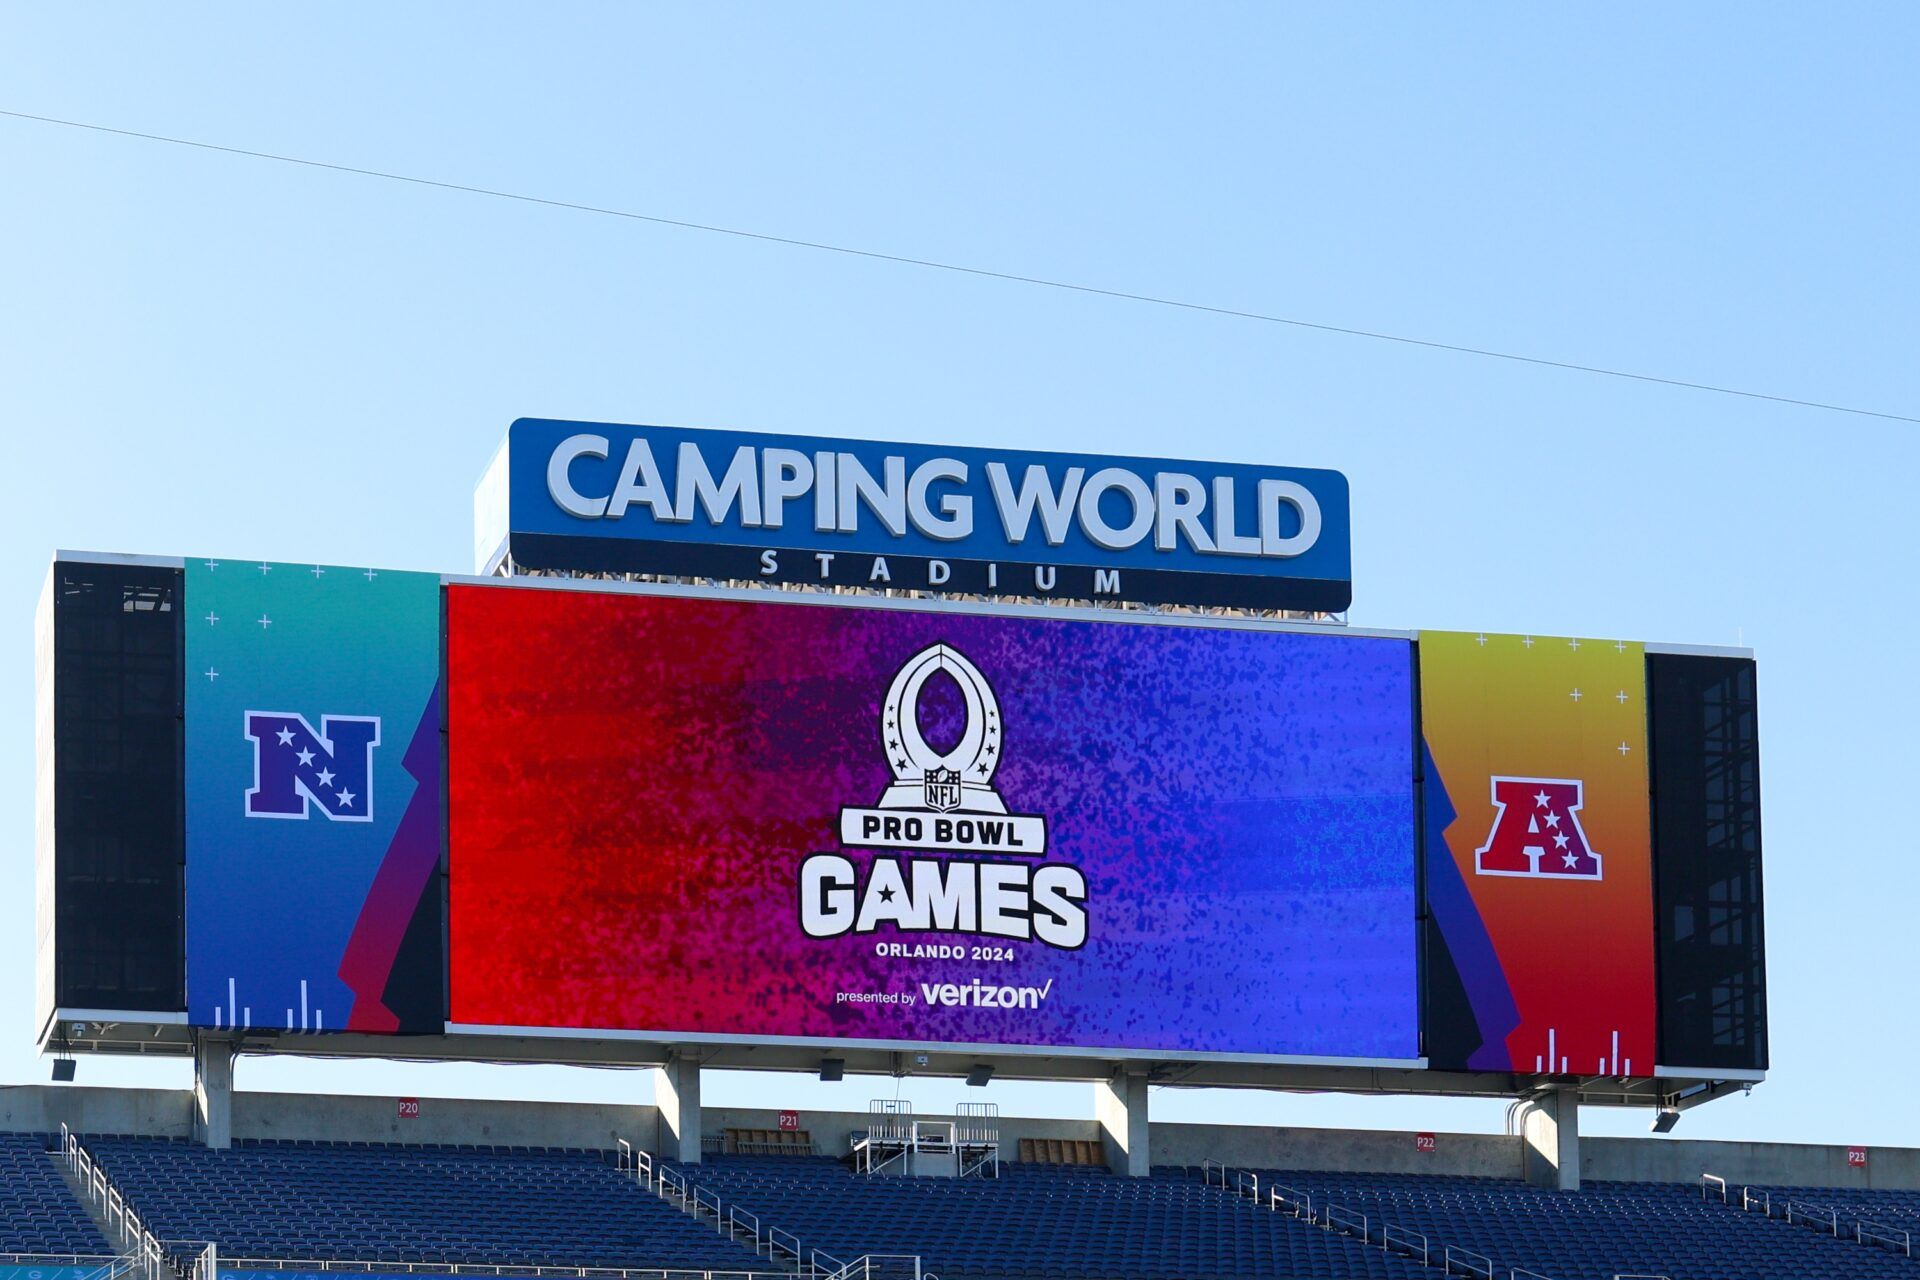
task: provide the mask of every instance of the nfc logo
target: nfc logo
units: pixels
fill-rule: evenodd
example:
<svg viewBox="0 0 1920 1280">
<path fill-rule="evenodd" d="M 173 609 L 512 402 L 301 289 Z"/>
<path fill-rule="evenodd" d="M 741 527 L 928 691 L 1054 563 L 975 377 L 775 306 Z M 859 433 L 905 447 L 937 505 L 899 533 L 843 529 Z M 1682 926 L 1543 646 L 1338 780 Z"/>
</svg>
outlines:
<svg viewBox="0 0 1920 1280">
<path fill-rule="evenodd" d="M 380 717 L 324 716 L 318 732 L 300 713 L 248 711 L 244 715 L 245 737 L 253 744 L 254 781 L 245 798 L 245 816 L 252 818 L 307 819 L 313 804 L 331 821 L 371 822 L 373 749 L 380 743 Z"/>
</svg>

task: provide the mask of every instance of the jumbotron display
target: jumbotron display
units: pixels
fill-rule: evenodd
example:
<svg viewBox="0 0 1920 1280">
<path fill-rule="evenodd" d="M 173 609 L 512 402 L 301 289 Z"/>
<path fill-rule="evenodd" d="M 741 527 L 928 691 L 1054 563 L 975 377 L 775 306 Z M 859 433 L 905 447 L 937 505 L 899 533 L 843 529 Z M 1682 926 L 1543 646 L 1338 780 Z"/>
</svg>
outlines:
<svg viewBox="0 0 1920 1280">
<path fill-rule="evenodd" d="M 733 1041 L 761 1037 L 1417 1063 L 1419 1052 L 1411 647 L 1406 641 L 1255 629 L 992 616 L 923 609 L 453 585 L 447 592 L 450 1017 L 457 1029 L 598 1029 Z"/>
<path fill-rule="evenodd" d="M 1053 1079 L 1128 1057 L 1294 1087 L 1415 1088 L 1420 1071 L 1448 1073 L 1447 1090 L 1513 1092 L 1540 1078 L 1758 1080 L 1767 1066 L 1755 676 L 1750 655 L 1585 638 L 1442 632 L 1375 633 L 1323 624 L 575 580 L 466 578 L 329 565 L 79 556 L 56 561 L 40 616 L 41 1038 L 86 1035 L 142 1052 L 212 1034 L 321 1052 L 380 1053 L 400 1034 L 425 1055 L 607 1061 L 689 1043 L 789 1069 L 854 1049 L 868 1068 L 917 1049 Z"/>
</svg>

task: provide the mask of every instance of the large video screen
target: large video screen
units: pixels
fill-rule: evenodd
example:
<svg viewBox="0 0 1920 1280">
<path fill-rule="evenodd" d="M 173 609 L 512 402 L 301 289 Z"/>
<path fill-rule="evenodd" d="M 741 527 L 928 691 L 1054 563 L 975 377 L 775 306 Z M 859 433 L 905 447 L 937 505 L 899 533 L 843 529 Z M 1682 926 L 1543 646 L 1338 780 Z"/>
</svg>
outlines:
<svg viewBox="0 0 1920 1280">
<path fill-rule="evenodd" d="M 1423 631 L 1419 637 L 1423 732 L 1429 756 L 1424 792 L 1429 919 L 1427 1051 L 1434 1068 L 1609 1076 L 1650 1075 L 1655 1064 L 1656 1004 L 1645 650 L 1639 643 L 1579 638 Z"/>
<path fill-rule="evenodd" d="M 1019 1047 L 1407 1063 L 1419 1059 L 1412 651 L 1405 640 L 1204 625 L 1046 618 L 919 607 L 514 586 L 451 585 L 447 590 L 449 998 L 455 1027 L 606 1031 L 711 1038 Z"/>
<path fill-rule="evenodd" d="M 439 681 L 440 586 L 438 575 L 335 566 L 205 559 L 185 562 L 185 693 L 186 985 L 191 1023 L 210 1028 L 298 1032 L 438 1033 L 444 1026 L 439 865 L 442 832 Z"/>
</svg>

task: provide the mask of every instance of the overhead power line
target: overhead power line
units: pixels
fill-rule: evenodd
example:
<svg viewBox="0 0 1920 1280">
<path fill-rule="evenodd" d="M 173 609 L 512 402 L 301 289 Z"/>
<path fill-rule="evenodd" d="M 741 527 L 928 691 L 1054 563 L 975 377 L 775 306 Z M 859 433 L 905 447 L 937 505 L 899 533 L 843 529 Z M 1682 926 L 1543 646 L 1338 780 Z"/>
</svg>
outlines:
<svg viewBox="0 0 1920 1280">
<path fill-rule="evenodd" d="M 1850 415 L 1919 424 L 1920 417 L 1601 366 L 1359 328 L 930 259 L 699 222 L 424 177 L 59 118 L 0 108 L 0 116 L 240 157 L 292 165 L 747 240 L 1125 301 L 1502 361 Z"/>
</svg>

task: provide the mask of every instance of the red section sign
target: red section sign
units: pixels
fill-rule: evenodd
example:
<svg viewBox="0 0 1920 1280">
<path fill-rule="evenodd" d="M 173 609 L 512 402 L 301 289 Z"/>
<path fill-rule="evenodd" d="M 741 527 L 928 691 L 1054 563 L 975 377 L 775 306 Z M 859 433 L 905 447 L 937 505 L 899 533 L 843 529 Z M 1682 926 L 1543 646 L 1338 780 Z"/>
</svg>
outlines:
<svg viewBox="0 0 1920 1280">
<path fill-rule="evenodd" d="M 797 1111 L 786 1110 L 778 1113 L 778 1129 L 782 1131 L 797 1131 L 800 1127 L 799 1115 Z"/>
<path fill-rule="evenodd" d="M 399 1098 L 398 1103 L 398 1119 L 414 1119 L 419 1117 L 420 1111 L 420 1104 L 418 1098 Z"/>
<path fill-rule="evenodd" d="M 1858 1168 L 1865 1168 L 1868 1162 L 1867 1149 L 1863 1147 L 1849 1147 L 1847 1153 L 1847 1163 L 1849 1167 Z"/>
<path fill-rule="evenodd" d="M 1437 1144 L 1435 1135 L 1431 1133 L 1419 1133 L 1414 1136 L 1414 1147 L 1417 1152 L 1423 1154 L 1431 1154 L 1435 1152 Z"/>
</svg>

